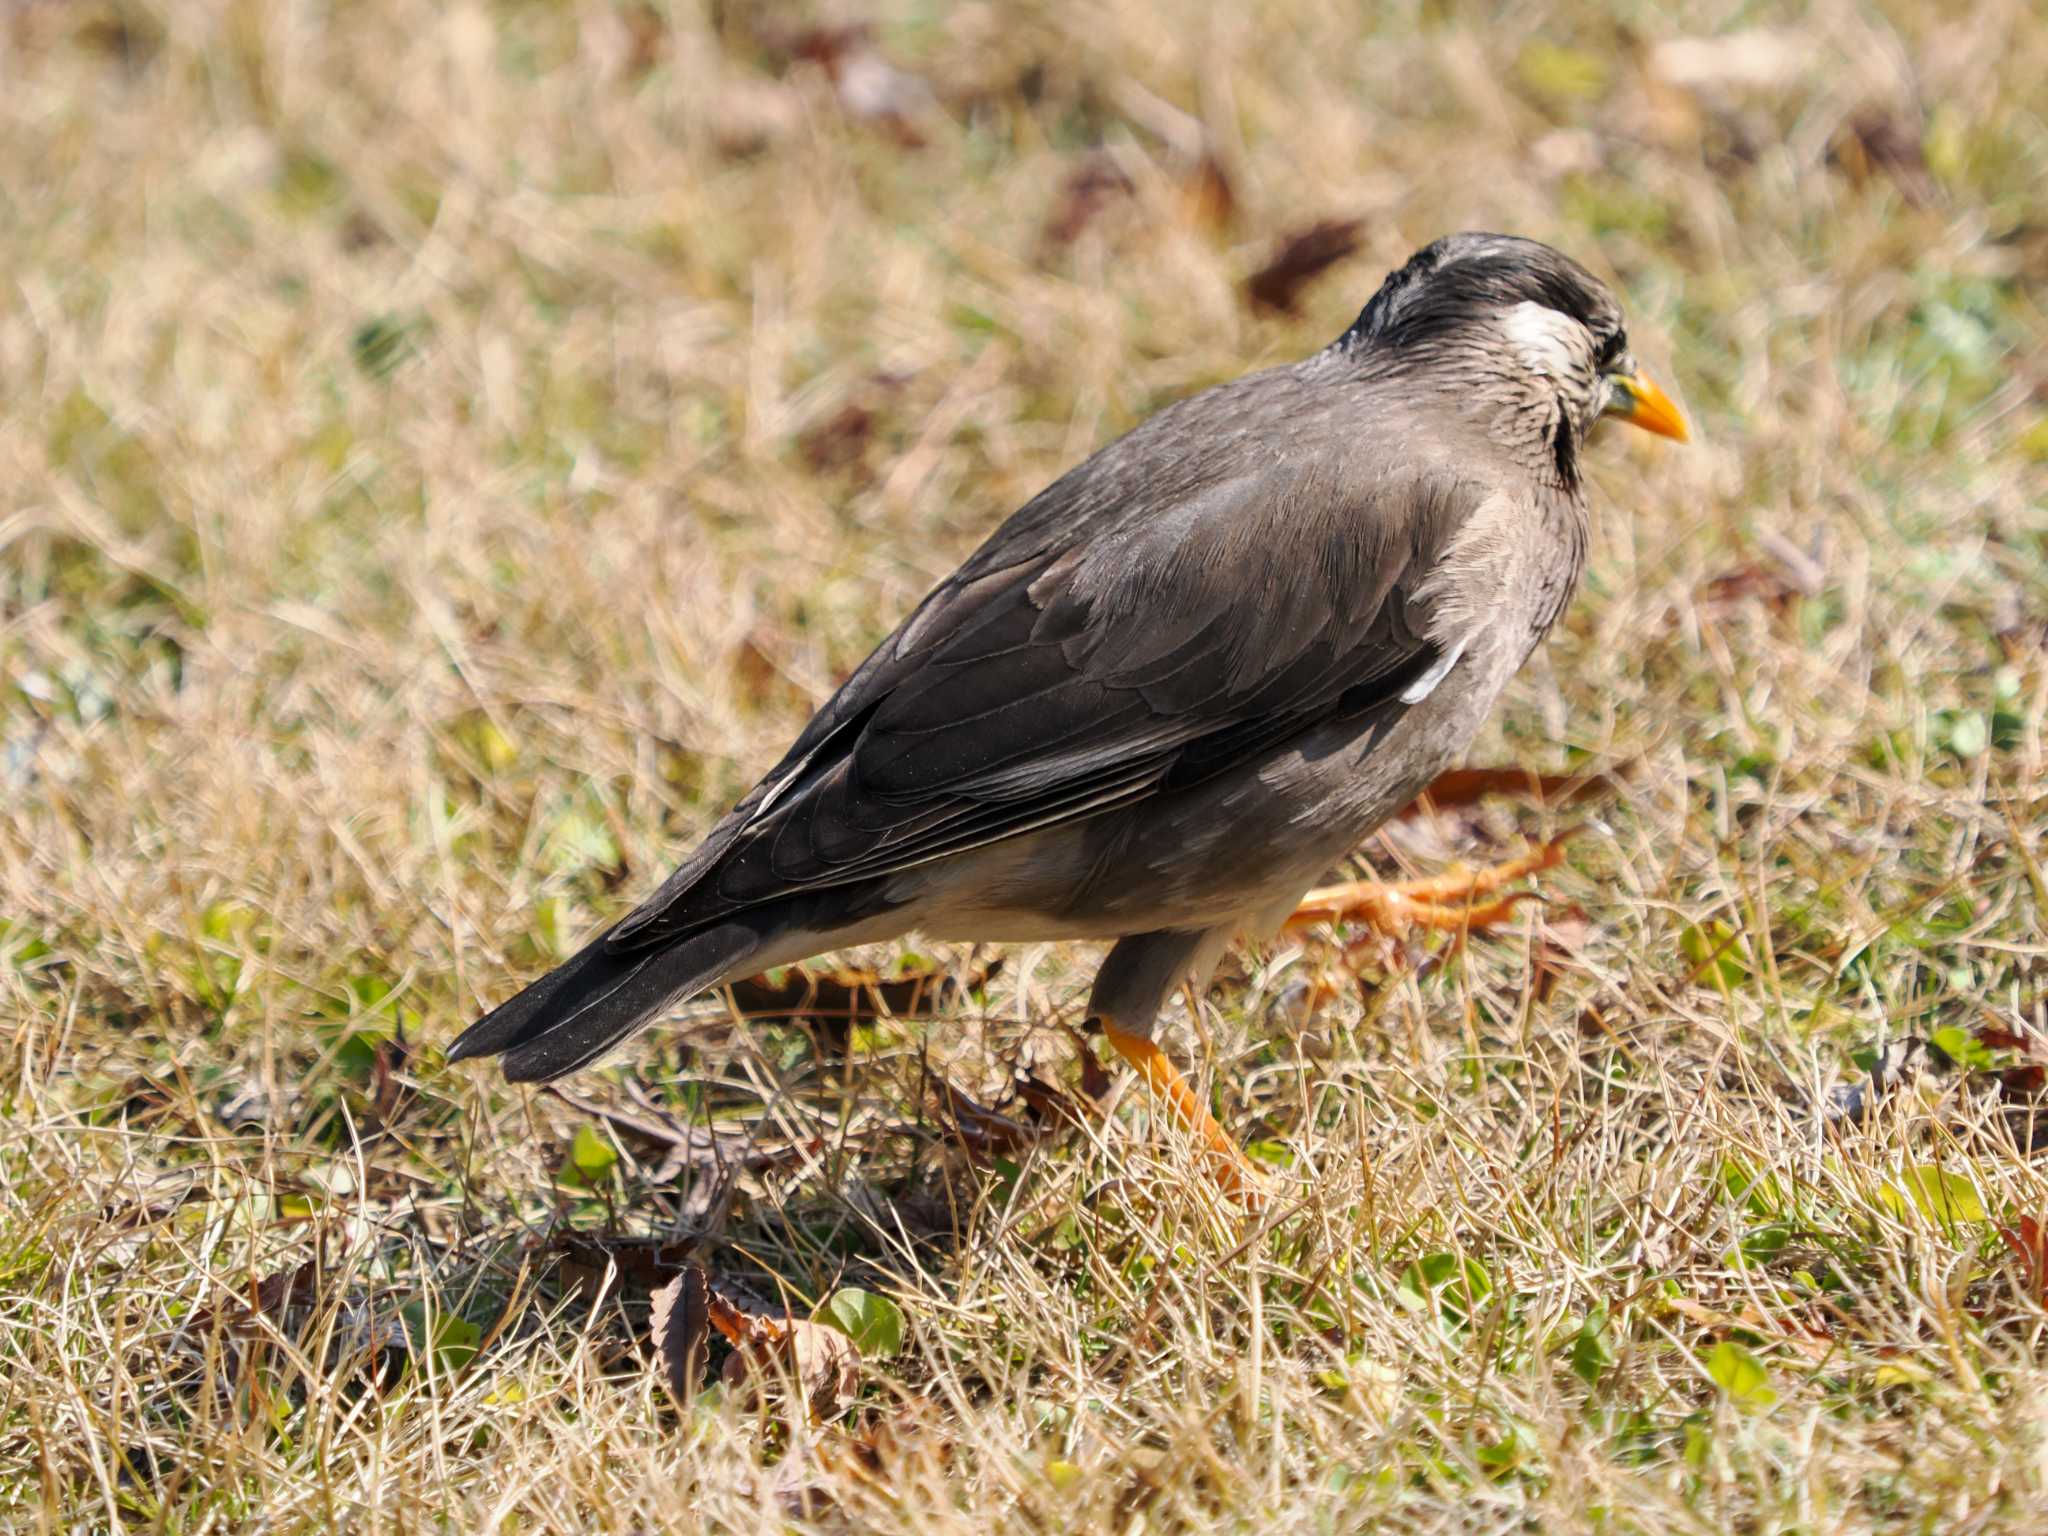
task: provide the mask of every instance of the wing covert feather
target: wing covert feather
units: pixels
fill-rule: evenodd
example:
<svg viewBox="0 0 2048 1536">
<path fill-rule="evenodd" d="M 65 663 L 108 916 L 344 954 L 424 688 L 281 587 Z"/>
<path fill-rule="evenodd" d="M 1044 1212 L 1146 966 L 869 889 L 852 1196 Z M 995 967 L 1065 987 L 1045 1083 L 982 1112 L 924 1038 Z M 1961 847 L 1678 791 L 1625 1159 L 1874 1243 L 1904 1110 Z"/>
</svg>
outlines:
<svg viewBox="0 0 2048 1536">
<path fill-rule="evenodd" d="M 903 622 L 816 716 L 783 760 L 658 892 L 613 930 L 609 943 L 622 951 L 669 940 L 743 907 L 796 891 L 888 875 L 949 854 L 1179 788 L 1246 762 L 1333 718 L 1390 704 L 1438 659 L 1423 576 L 1481 498 L 1479 488 L 1443 471 L 1379 474 L 1356 491 L 1282 459 L 1248 473 L 1108 506 L 1081 467 L 1028 504 Z M 1064 525 L 1042 503 L 1064 497 L 1075 513 Z"/>
</svg>

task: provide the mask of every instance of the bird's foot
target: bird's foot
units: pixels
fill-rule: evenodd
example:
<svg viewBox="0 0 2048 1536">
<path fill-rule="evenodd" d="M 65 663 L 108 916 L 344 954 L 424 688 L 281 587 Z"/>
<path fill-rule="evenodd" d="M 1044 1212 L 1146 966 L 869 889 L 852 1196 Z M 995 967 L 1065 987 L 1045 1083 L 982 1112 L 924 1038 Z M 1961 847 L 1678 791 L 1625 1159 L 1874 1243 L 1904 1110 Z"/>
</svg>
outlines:
<svg viewBox="0 0 2048 1536">
<path fill-rule="evenodd" d="M 1150 1089 L 1168 1102 L 1180 1123 L 1200 1140 L 1203 1159 L 1219 1188 L 1248 1212 L 1263 1210 L 1268 1200 L 1264 1179 L 1240 1147 L 1210 1113 L 1163 1048 L 1147 1035 L 1125 1032 L 1108 1019 L 1102 1019 L 1103 1030 L 1112 1047 L 1143 1077 Z"/>
<path fill-rule="evenodd" d="M 1573 828 L 1518 857 L 1478 870 L 1458 867 L 1437 876 L 1401 882 L 1355 881 L 1311 890 L 1286 922 L 1290 931 L 1343 921 L 1360 923 L 1390 937 L 1400 937 L 1414 929 L 1450 931 L 1462 934 L 1486 929 L 1510 918 L 1517 903 L 1535 893 L 1519 890 L 1496 896 L 1495 892 L 1531 874 L 1555 867 L 1563 860 L 1565 844 L 1579 829 Z"/>
</svg>

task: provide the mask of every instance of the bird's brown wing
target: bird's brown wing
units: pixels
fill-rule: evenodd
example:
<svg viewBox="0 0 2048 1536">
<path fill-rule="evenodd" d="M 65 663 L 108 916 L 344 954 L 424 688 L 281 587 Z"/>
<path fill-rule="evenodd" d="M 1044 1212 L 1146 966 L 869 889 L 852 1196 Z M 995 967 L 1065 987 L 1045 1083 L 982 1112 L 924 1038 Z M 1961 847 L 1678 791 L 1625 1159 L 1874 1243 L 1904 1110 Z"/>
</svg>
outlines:
<svg viewBox="0 0 2048 1536">
<path fill-rule="evenodd" d="M 1098 505 L 1064 521 L 1039 504 L 1062 493 L 1063 481 L 1024 509 L 909 617 L 819 713 L 788 754 L 679 871 L 607 937 L 614 953 L 667 943 L 733 912 L 794 893 L 874 880 L 950 854 L 1171 791 L 1238 766 L 1331 719 L 1386 705 L 1427 676 L 1441 654 L 1430 638 L 1426 574 L 1481 495 L 1477 487 L 1441 469 L 1380 476 L 1362 491 L 1286 462 L 1113 509 Z"/>
</svg>

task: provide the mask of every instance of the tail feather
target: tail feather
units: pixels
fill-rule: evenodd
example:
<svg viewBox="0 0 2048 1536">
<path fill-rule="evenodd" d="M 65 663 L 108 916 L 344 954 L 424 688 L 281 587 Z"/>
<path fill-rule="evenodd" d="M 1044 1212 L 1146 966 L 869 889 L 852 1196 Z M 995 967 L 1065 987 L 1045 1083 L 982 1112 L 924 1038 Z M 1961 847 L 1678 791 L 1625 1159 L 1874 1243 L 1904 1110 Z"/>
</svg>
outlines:
<svg viewBox="0 0 2048 1536">
<path fill-rule="evenodd" d="M 607 948 L 608 933 L 597 938 L 561 966 L 535 982 L 465 1030 L 448 1051 L 449 1062 L 503 1054 L 505 1078 L 515 1082 L 549 1081 L 587 1065 L 678 1001 L 730 977 L 761 947 L 762 934 L 754 924 L 724 923 L 655 950 L 619 953 Z"/>
</svg>

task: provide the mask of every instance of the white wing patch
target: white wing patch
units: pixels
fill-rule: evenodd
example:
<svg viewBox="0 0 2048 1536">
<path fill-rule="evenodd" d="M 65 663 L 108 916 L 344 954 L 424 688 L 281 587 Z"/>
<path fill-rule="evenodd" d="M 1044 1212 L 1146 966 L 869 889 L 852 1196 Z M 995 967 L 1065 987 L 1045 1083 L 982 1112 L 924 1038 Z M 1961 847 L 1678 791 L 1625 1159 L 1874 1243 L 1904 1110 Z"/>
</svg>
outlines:
<svg viewBox="0 0 2048 1536">
<path fill-rule="evenodd" d="M 1403 691 L 1400 698 L 1403 703 L 1414 705 L 1428 697 L 1443 682 L 1462 655 L 1472 636 L 1468 634 L 1461 638 L 1420 676 Z"/>
</svg>

